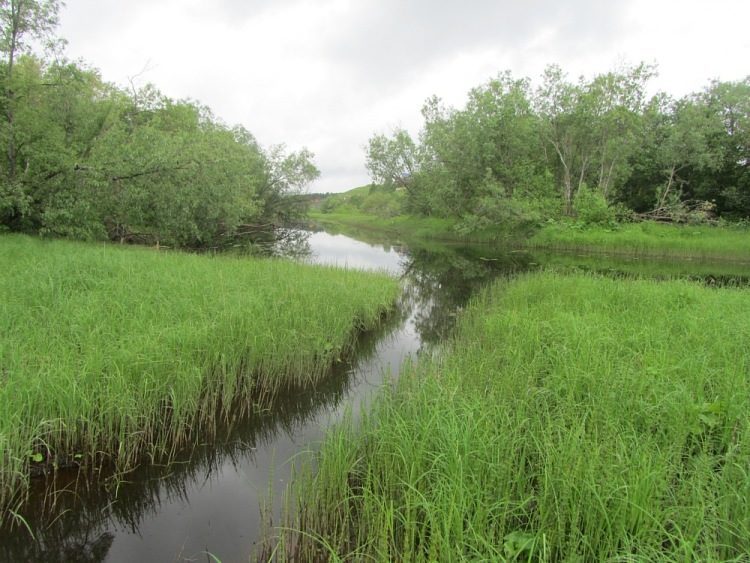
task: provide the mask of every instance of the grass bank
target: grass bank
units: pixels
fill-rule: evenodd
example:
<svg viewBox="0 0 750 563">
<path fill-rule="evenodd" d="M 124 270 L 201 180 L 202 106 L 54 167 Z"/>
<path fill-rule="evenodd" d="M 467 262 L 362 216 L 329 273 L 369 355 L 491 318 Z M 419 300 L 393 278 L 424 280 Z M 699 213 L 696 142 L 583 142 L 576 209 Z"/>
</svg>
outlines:
<svg viewBox="0 0 750 563">
<path fill-rule="evenodd" d="M 421 217 L 409 215 L 399 215 L 388 218 L 356 212 L 340 212 L 324 213 L 317 211 L 309 211 L 308 218 L 322 225 L 345 226 L 363 230 L 369 230 L 399 237 L 406 240 L 434 240 L 450 242 L 486 242 L 507 239 L 507 233 L 503 234 L 490 231 L 478 232 L 465 237 L 455 231 L 456 221 L 452 219 L 433 217 Z"/>
<path fill-rule="evenodd" d="M 531 249 L 578 251 L 639 256 L 705 258 L 750 262 L 750 229 L 730 226 L 698 226 L 665 224 L 650 222 L 621 224 L 616 227 L 585 226 L 574 222 L 559 222 L 545 225 L 529 236 L 500 229 L 490 229 L 461 236 L 456 230 L 456 221 L 450 219 L 401 215 L 390 218 L 351 212 L 341 213 L 326 213 L 311 211 L 309 218 L 325 226 L 344 226 L 396 235 L 406 240 L 422 240 L 426 239 L 462 242 L 501 242 L 515 247 Z"/>
<path fill-rule="evenodd" d="M 525 243 L 525 247 L 555 250 L 584 250 L 609 253 L 620 253 L 636 255 L 708 258 L 718 258 L 750 262 L 750 230 L 743 228 L 663 224 L 651 222 L 623 224 L 614 229 L 594 226 L 581 227 L 573 223 L 560 223 L 547 225 L 537 232 Z"/>
<path fill-rule="evenodd" d="M 339 558 L 412 561 L 459 560 L 671 560 L 678 561 L 742 559 L 750 554 L 750 346 L 750 289 L 712 289 L 685 281 L 617 280 L 592 275 L 529 274 L 486 290 L 463 314 L 455 341 L 440 358 L 421 363 L 403 375 L 396 389 L 385 393 L 358 425 L 344 424 L 329 436 L 320 455 L 316 472 L 302 472 L 294 497 L 302 499 L 293 527 L 305 532 L 283 544 L 288 555 L 336 553 Z"/>
<path fill-rule="evenodd" d="M 535 264 L 540 264 L 543 269 L 553 269 L 560 272 L 595 273 L 610 276 L 623 276 L 656 280 L 685 279 L 700 281 L 713 286 L 741 286 L 750 285 L 750 263 L 729 260 L 701 258 L 693 259 L 674 257 L 639 256 L 624 254 L 608 254 L 581 252 L 559 252 L 539 250 L 532 250 L 531 255 Z"/>
<path fill-rule="evenodd" d="M 91 245 L 6 235 L 0 238 L 0 416 L 0 507 L 12 509 L 25 489 L 31 471 L 78 463 L 94 466 L 113 459 L 121 470 L 131 468 L 145 458 L 162 459 L 209 430 L 218 418 L 230 416 L 238 397 L 259 410 L 272 396 L 288 387 L 314 382 L 326 373 L 333 362 L 353 346 L 357 330 L 373 327 L 398 294 L 397 281 L 386 276 L 271 260 L 198 256 L 108 245 Z"/>
</svg>

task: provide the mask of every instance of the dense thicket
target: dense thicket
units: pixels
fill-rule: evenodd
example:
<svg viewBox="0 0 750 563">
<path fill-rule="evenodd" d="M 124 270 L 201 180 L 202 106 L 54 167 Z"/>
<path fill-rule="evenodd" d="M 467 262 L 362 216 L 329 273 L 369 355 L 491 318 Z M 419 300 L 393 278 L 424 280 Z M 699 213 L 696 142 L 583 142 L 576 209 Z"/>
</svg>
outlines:
<svg viewBox="0 0 750 563">
<path fill-rule="evenodd" d="M 0 54 L 0 155 L 0 230 L 91 238 L 165 243 L 189 248 L 220 244 L 241 233 L 270 229 L 299 211 L 294 195 L 319 174 L 307 149 L 286 155 L 282 146 L 263 150 L 251 133 L 241 127 L 228 128 L 205 107 L 193 101 L 170 99 L 152 86 L 127 90 L 105 83 L 97 72 L 80 63 L 29 54 L 27 43 L 48 44 L 57 22 L 58 4 L 55 0 L 0 0 Z"/>
<path fill-rule="evenodd" d="M 406 212 L 460 218 L 464 229 L 470 230 L 513 219 L 547 218 L 558 214 L 577 215 L 585 221 L 600 222 L 614 219 L 617 214 L 647 213 L 656 219 L 689 220 L 715 215 L 738 218 L 750 217 L 750 77 L 738 82 L 712 82 L 704 91 L 676 100 L 662 93 L 649 98 L 646 87 L 656 70 L 643 64 L 572 82 L 557 65 L 548 67 L 536 89 L 528 79 L 516 79 L 508 72 L 470 91 L 464 108 L 446 108 L 437 97 L 429 99 L 423 108 L 424 124 L 416 141 L 404 130 L 372 136 L 367 147 L 367 166 L 375 183 L 406 193 Z"/>
</svg>

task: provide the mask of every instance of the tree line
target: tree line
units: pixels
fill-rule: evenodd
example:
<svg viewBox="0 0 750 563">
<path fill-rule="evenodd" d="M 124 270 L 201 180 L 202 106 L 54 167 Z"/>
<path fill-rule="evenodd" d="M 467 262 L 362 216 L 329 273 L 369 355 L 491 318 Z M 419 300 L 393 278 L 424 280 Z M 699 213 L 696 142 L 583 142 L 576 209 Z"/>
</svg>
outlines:
<svg viewBox="0 0 750 563">
<path fill-rule="evenodd" d="M 0 148 L 0 231 L 6 230 L 77 238 L 143 242 L 196 248 L 220 245 L 241 235 L 268 231 L 302 212 L 301 191 L 319 174 L 307 149 L 289 153 L 281 145 L 264 150 L 250 132 L 241 126 L 230 127 L 214 116 L 209 108 L 194 101 L 170 99 L 153 86 L 123 88 L 104 82 L 98 71 L 60 56 L 33 54 L 30 45 L 59 47 L 60 41 L 54 36 L 60 8 L 59 0 L 0 0 Z"/>
<path fill-rule="evenodd" d="M 750 77 L 738 82 L 712 82 L 702 91 L 677 99 L 663 93 L 647 96 L 648 83 L 655 75 L 655 67 L 640 63 L 588 78 L 570 80 L 559 66 L 548 66 L 535 89 L 529 79 L 517 79 L 507 72 L 470 91 L 464 108 L 447 108 L 437 96 L 427 100 L 422 110 L 424 122 L 416 140 L 403 128 L 371 137 L 366 148 L 367 169 L 379 188 L 405 193 L 405 212 L 459 218 L 461 228 L 469 231 L 504 222 L 535 220 L 564 215 L 575 216 L 598 223 L 636 216 L 673 221 L 699 221 L 709 217 L 750 218 Z"/>
</svg>

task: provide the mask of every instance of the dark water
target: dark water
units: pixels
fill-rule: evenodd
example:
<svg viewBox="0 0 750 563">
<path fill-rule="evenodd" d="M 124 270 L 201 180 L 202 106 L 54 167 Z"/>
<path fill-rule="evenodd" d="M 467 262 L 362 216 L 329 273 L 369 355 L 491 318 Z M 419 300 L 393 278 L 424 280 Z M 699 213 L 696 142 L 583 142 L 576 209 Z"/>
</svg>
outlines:
<svg viewBox="0 0 750 563">
<path fill-rule="evenodd" d="M 571 255 L 533 256 L 523 252 L 502 252 L 486 246 L 410 245 L 363 237 L 367 243 L 344 235 L 316 232 L 298 245 L 297 253 L 309 252 L 308 261 L 357 268 L 386 271 L 401 278 L 403 289 L 397 312 L 377 331 L 362 336 L 356 355 L 333 371 L 323 384 L 314 389 L 294 389 L 284 394 L 268 412 L 244 415 L 227 424 L 207 443 L 197 445 L 168 467 L 147 464 L 126 476 L 126 483 L 101 473 L 96 479 L 65 472 L 53 481 L 35 480 L 30 503 L 19 512 L 19 524 L 11 531 L 0 531 L 0 561 L 108 561 L 112 562 L 191 561 L 247 561 L 253 553 L 269 517 L 278 523 L 283 491 L 289 479 L 292 462 L 318 446 L 328 427 L 349 412 L 356 416 L 376 390 L 396 376 L 405 360 L 442 341 L 452 328 L 457 312 L 477 289 L 498 276 L 539 267 L 542 263 L 564 268 L 604 271 L 619 275 L 674 277 L 687 275 L 710 284 L 710 279 L 747 284 L 747 265 L 672 263 L 620 260 Z M 270 506 L 262 513 L 261 508 L 270 497 Z"/>
</svg>

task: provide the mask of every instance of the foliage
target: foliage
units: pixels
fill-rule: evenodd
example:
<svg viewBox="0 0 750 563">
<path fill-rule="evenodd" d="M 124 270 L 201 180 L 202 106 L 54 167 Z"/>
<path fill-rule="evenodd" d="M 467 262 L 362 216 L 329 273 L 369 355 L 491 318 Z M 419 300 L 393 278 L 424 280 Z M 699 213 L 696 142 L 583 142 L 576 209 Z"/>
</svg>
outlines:
<svg viewBox="0 0 750 563">
<path fill-rule="evenodd" d="M 586 225 L 607 225 L 615 222 L 615 210 L 610 207 L 604 195 L 599 191 L 591 189 L 584 184 L 577 191 L 574 202 L 574 208 L 577 218 Z"/>
<path fill-rule="evenodd" d="M 14 231 L 81 238 L 155 243 L 186 247 L 221 247 L 237 235 L 270 230 L 301 215 L 305 203 L 297 196 L 318 174 L 308 150 L 288 153 L 282 145 L 264 151 L 250 132 L 241 127 L 229 128 L 212 115 L 209 109 L 193 101 L 169 99 L 151 85 L 127 91 L 103 82 L 97 71 L 61 58 L 49 60 L 22 53 L 27 39 L 50 35 L 55 27 L 59 5 L 54 1 L 10 0 L 0 6 L 4 37 L 1 48 L 6 57 L 0 79 L 4 120 L 0 121 L 0 144 L 4 145 L 4 158 L 0 160 L 0 225 Z"/>
<path fill-rule="evenodd" d="M 366 167 L 376 183 L 391 187 L 400 187 L 405 188 L 409 186 L 413 177 L 418 170 L 418 165 L 417 147 L 407 131 L 400 129 L 396 129 L 390 138 L 382 134 L 374 136 L 368 141 Z"/>
<path fill-rule="evenodd" d="M 449 110 L 442 107 L 438 99 L 430 99 L 423 109 L 425 124 L 422 139 L 430 165 L 424 167 L 424 191 L 436 191 L 434 197 L 422 196 L 429 210 L 445 216 L 459 216 L 472 222 L 471 216 L 478 216 L 477 225 L 495 221 L 505 222 L 514 216 L 512 200 L 544 197 L 546 191 L 551 188 L 546 172 L 536 156 L 539 147 L 535 134 L 536 119 L 531 110 L 528 80 L 515 80 L 507 73 L 469 92 L 469 99 L 464 110 Z"/>
<path fill-rule="evenodd" d="M 404 130 L 396 130 L 391 138 L 378 134 L 369 141 L 366 162 L 374 181 L 406 187 L 406 211 L 414 214 L 458 219 L 466 232 L 519 218 L 521 225 L 576 214 L 586 222 L 602 224 L 671 206 L 675 210 L 693 207 L 693 202 L 709 202 L 717 215 L 736 218 L 750 215 L 750 78 L 737 82 L 714 82 L 702 92 L 675 100 L 661 92 L 649 98 L 646 93 L 649 81 L 655 74 L 655 67 L 640 63 L 572 82 L 559 66 L 548 66 L 535 90 L 528 79 L 516 79 L 507 72 L 470 91 L 464 108 L 446 108 L 438 97 L 430 97 L 423 106 L 424 123 L 416 144 Z M 698 220 L 700 213 L 672 214 L 679 220 Z M 525 217 L 519 216 L 519 210 L 532 211 Z"/>
</svg>

